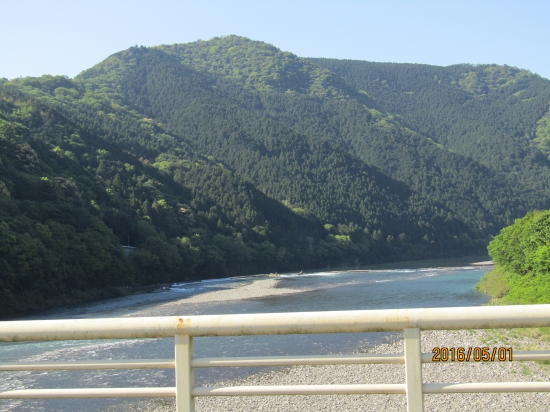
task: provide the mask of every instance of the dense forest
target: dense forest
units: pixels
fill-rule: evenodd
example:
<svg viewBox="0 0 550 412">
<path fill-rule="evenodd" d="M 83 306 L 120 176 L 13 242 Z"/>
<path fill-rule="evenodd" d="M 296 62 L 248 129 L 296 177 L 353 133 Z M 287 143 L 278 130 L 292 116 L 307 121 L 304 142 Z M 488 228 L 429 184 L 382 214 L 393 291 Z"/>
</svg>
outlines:
<svg viewBox="0 0 550 412">
<path fill-rule="evenodd" d="M 510 187 L 517 187 L 522 198 L 527 201 L 529 211 L 534 209 L 536 201 L 526 200 L 543 193 L 549 199 L 550 176 L 548 166 L 548 158 L 550 154 L 550 81 L 524 70 L 513 67 L 493 65 L 459 65 L 442 67 L 414 64 L 377 63 L 326 59 L 307 59 L 338 74 L 355 86 L 368 92 L 384 109 L 400 117 L 404 124 L 456 153 L 469 157 L 507 180 Z M 517 217 L 525 215 L 513 213 Z"/>
<path fill-rule="evenodd" d="M 534 211 L 529 213 L 525 217 L 516 220 L 514 224 L 505 228 L 490 243 L 488 249 L 496 265 L 494 270 L 486 274 L 476 288 L 491 294 L 494 303 L 507 304 L 545 304 L 550 303 L 550 211 Z"/>
<path fill-rule="evenodd" d="M 0 315 L 124 293 L 132 286 L 244 274 L 375 263 L 387 261 L 483 254 L 492 236 L 527 212 L 550 207 L 550 113 L 550 82 L 528 72 L 505 66 L 461 66 L 439 67 L 300 58 L 268 44 L 232 35 L 205 41 L 150 48 L 134 47 L 113 55 L 73 79 L 48 75 L 38 78 L 0 79 L 0 302 Z M 123 245 L 135 247 L 126 257 Z"/>
</svg>

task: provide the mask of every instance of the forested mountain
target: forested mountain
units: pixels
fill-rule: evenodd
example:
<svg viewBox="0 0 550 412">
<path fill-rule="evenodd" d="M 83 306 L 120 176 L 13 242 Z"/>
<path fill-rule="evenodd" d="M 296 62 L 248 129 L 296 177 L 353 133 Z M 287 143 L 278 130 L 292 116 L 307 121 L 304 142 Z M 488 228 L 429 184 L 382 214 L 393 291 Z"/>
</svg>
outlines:
<svg viewBox="0 0 550 412">
<path fill-rule="evenodd" d="M 394 179 L 404 183 L 427 200 L 444 204 L 453 215 L 477 228 L 492 233 L 533 208 L 547 207 L 550 191 L 547 180 L 536 178 L 550 174 L 549 163 L 542 158 L 540 151 L 506 153 L 512 163 L 514 157 L 539 157 L 537 161 L 526 161 L 530 164 L 519 166 L 511 172 L 506 168 L 492 168 L 465 152 L 461 157 L 455 148 L 433 139 L 384 107 L 385 100 L 370 99 L 370 89 L 352 88 L 337 75 L 312 63 L 312 59 L 302 59 L 261 42 L 230 36 L 185 45 L 163 46 L 158 48 L 177 58 L 185 66 L 190 66 L 216 81 L 216 87 L 248 109 L 278 121 L 305 135 L 331 142 Z M 490 156 L 495 162 L 500 153 L 494 150 Z M 504 145 L 495 144 L 501 152 Z"/>
<path fill-rule="evenodd" d="M 305 59 L 311 64 L 317 64 L 341 76 L 354 86 L 367 91 L 383 109 L 400 116 L 408 126 L 457 153 L 470 157 L 492 170 L 506 174 L 510 184 L 524 187 L 532 193 L 544 193 L 548 199 L 549 182 L 550 128 L 550 81 L 527 71 L 508 66 L 488 65 L 457 65 L 446 67 L 412 64 L 378 63 L 328 59 Z"/>
<path fill-rule="evenodd" d="M 371 63 L 301 58 L 266 44 L 233 35 L 213 40 L 151 48 L 136 47 L 117 53 L 71 80 L 57 75 L 0 81 L 0 284 L 2 296 L 0 314 L 125 292 L 127 286 L 261 272 L 481 253 L 492 235 L 528 210 L 548 207 L 549 163 L 545 144 L 549 140 L 548 81 L 519 70 L 493 65 L 462 77 L 466 66 L 442 68 L 414 65 L 369 69 Z M 440 77 L 430 89 L 428 80 L 434 71 L 455 73 Z M 397 80 L 386 87 L 379 85 L 393 69 Z M 121 247 L 128 243 L 137 248 L 126 258 Z M 439 119 L 445 104 L 451 114 L 449 119 Z M 419 101 L 402 103 L 397 93 Z"/>
<path fill-rule="evenodd" d="M 318 258 L 330 262 L 310 249 L 307 237 L 318 239 L 324 230 L 321 224 L 295 214 L 222 166 L 190 151 L 186 157 L 181 151 L 175 161 L 170 161 L 172 154 L 164 152 L 152 166 L 145 158 L 139 159 L 113 143 L 118 136 L 114 134 L 111 141 L 77 125 L 39 101 L 22 101 L 6 93 L 0 109 L 1 158 L 0 259 L 3 297 L 0 301 L 2 313 L 119 293 L 122 286 L 175 281 L 190 278 L 219 276 L 311 265 Z M 121 116 L 120 120 L 139 142 L 139 125 Z M 121 245 L 128 241 L 139 248 L 126 260 Z M 158 127 L 155 136 L 160 139 L 171 139 Z M 153 152 L 153 135 L 150 129 L 145 132 Z M 344 254 L 336 244 L 334 253 L 349 256 L 349 250 Z M 141 155 L 148 150 L 142 147 Z"/>
</svg>

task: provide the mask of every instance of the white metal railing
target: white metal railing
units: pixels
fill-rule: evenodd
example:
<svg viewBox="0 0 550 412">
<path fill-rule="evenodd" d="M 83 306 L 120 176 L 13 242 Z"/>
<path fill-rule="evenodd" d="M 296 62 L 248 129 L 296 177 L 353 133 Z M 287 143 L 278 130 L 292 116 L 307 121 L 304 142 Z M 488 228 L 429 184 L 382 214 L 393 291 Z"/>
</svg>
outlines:
<svg viewBox="0 0 550 412">
<path fill-rule="evenodd" d="M 446 383 L 422 383 L 422 363 L 432 362 L 432 353 L 421 353 L 420 340 L 421 330 L 439 330 L 542 327 L 550 325 L 550 305 L 528 305 L 520 306 L 476 307 L 289 313 L 163 317 L 0 322 L 0 342 L 175 337 L 175 359 L 19 363 L 21 362 L 0 363 L 0 371 L 10 371 L 175 368 L 176 387 L 55 389 L 35 389 L 0 391 L 0 399 L 13 398 L 91 398 L 142 397 L 176 397 L 177 411 L 194 411 L 194 398 L 200 396 L 371 394 L 406 394 L 408 411 L 423 411 L 423 393 L 550 392 L 550 382 Z M 378 332 L 382 331 L 404 331 L 404 354 L 373 354 L 312 356 L 232 357 L 220 358 L 193 358 L 193 337 L 216 336 L 341 333 L 351 332 Z M 405 363 L 406 384 L 302 385 L 276 386 L 194 387 L 194 368 L 217 367 L 354 364 L 384 364 Z M 513 361 L 550 360 L 550 351 L 513 351 Z"/>
</svg>

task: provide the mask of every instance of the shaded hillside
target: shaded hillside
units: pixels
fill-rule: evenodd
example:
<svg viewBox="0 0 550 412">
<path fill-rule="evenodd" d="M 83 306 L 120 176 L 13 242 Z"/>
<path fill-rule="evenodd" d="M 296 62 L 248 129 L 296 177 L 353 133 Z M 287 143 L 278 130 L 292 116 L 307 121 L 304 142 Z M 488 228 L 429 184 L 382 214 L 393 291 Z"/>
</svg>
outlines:
<svg viewBox="0 0 550 412">
<path fill-rule="evenodd" d="M 0 279 L 3 297 L 0 312 L 4 314 L 121 293 L 120 287 L 126 286 L 286 269 L 322 263 L 325 256 L 318 256 L 309 246 L 308 237 L 318 239 L 325 234 L 321 224 L 299 216 L 268 197 L 227 169 L 199 155 L 169 162 L 170 154 L 164 151 L 153 166 L 144 158 L 140 159 L 115 144 L 117 135 L 112 133 L 110 141 L 80 127 L 41 102 L 18 99 L 6 92 L 0 107 L 0 140 L 1 150 L 0 173 Z M 127 261 L 120 245 L 128 242 L 137 248 Z M 336 245 L 334 258 L 350 256 L 345 246 Z M 139 141 L 140 131 L 127 119 L 128 130 L 136 132 L 135 140 Z"/>
</svg>

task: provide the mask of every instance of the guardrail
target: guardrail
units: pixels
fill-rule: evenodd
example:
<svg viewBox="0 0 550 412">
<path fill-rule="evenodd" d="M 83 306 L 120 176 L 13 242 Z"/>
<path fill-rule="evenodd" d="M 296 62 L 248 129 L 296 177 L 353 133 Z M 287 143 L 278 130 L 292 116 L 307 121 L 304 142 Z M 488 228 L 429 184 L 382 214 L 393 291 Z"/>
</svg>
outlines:
<svg viewBox="0 0 550 412">
<path fill-rule="evenodd" d="M 422 363 L 432 362 L 432 353 L 421 353 L 420 338 L 422 330 L 440 330 L 545 327 L 550 326 L 550 305 L 528 305 L 522 306 L 478 307 L 319 312 L 163 317 L 0 322 L 0 342 L 71 340 L 149 338 L 175 337 L 175 358 L 125 361 L 69 362 L 0 363 L 0 371 L 11 371 L 174 368 L 176 387 L 53 389 L 31 389 L 0 392 L 0 399 L 13 398 L 81 398 L 176 397 L 177 412 L 194 411 L 194 398 L 199 396 L 371 394 L 406 394 L 408 411 L 423 411 L 423 393 L 550 392 L 550 382 L 448 383 L 425 384 L 422 380 Z M 232 357 L 220 358 L 193 358 L 193 337 L 216 336 L 341 333 L 404 331 L 404 353 L 383 355 L 375 354 L 312 356 Z M 354 364 L 384 364 L 389 363 L 405 363 L 406 384 L 303 385 L 279 386 L 195 387 L 193 370 L 197 368 L 214 367 Z M 513 352 L 513 361 L 533 361 L 550 360 L 550 351 Z"/>
</svg>

